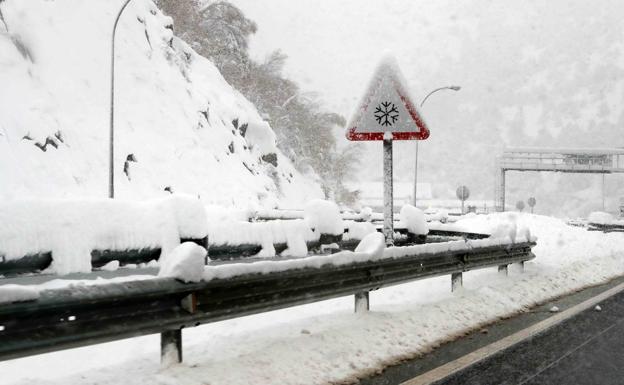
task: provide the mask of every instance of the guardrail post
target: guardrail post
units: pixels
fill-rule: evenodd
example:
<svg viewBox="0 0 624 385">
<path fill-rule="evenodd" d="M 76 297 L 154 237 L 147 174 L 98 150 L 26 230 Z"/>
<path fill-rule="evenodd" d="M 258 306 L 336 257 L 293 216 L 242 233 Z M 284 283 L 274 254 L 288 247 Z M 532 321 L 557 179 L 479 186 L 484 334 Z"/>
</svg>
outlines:
<svg viewBox="0 0 624 385">
<path fill-rule="evenodd" d="M 174 330 L 168 330 L 161 333 L 161 366 L 166 367 L 176 363 L 182 363 L 182 329 L 176 329 Z"/>
<path fill-rule="evenodd" d="M 367 291 L 363 292 L 359 292 L 355 294 L 355 313 L 360 313 L 369 311 L 370 307 L 369 300 L 369 293 L 370 292 Z"/>
<path fill-rule="evenodd" d="M 451 288 L 452 292 L 453 292 L 459 289 L 463 286 L 463 276 L 462 272 L 458 272 L 460 273 L 452 273 L 451 276 Z"/>
<path fill-rule="evenodd" d="M 501 274 L 505 276 L 508 276 L 508 265 L 500 265 L 499 264 L 498 269 L 499 274 Z"/>
</svg>

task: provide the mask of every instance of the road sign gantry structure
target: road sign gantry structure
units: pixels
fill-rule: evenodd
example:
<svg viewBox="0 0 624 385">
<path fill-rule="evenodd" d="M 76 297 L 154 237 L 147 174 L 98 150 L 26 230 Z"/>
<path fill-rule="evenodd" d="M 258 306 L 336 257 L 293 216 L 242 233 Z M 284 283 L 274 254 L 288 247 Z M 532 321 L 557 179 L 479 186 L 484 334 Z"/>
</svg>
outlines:
<svg viewBox="0 0 624 385">
<path fill-rule="evenodd" d="M 497 211 L 505 211 L 506 171 L 556 172 L 571 173 L 600 174 L 604 175 L 614 173 L 624 173 L 624 148 L 545 148 L 515 147 L 505 149 L 497 159 L 496 197 L 495 198 Z"/>
</svg>

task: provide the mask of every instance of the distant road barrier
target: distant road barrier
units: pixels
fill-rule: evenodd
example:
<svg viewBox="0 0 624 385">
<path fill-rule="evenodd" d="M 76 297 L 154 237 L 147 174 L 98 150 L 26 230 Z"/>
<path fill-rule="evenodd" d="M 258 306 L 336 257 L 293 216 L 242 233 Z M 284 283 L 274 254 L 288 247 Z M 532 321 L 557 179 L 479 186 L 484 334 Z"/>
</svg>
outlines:
<svg viewBox="0 0 624 385">
<path fill-rule="evenodd" d="M 624 232 L 624 224 L 613 224 L 595 223 L 589 222 L 588 225 L 588 230 L 591 231 L 601 231 L 606 233 L 611 232 Z"/>
<path fill-rule="evenodd" d="M 299 268 L 279 272 L 249 273 L 228 278 L 184 284 L 173 279 L 158 278 L 129 282 L 46 290 L 42 291 L 36 300 L 0 305 L 0 360 L 4 360 L 155 333 L 161 333 L 161 357 L 163 361 L 182 361 L 182 329 L 206 323 L 274 310 L 354 294 L 356 311 L 364 311 L 369 309 L 368 292 L 393 285 L 436 276 L 451 275 L 451 288 L 455 289 L 462 284 L 462 272 L 497 266 L 500 272 L 507 273 L 507 265 L 515 263 L 523 263 L 536 257 L 531 252 L 534 242 L 500 244 L 489 240 L 452 242 L 448 248 L 425 246 L 393 247 L 386 250 L 384 258 L 363 262 L 355 262 L 338 266 L 328 263 L 316 268 Z"/>
</svg>

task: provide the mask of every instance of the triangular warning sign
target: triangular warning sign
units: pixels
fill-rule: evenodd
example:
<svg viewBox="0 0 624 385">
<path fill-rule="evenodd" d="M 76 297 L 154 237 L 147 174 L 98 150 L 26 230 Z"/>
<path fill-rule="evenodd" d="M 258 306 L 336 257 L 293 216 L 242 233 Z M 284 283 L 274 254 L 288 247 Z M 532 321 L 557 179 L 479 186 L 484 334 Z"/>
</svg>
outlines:
<svg viewBox="0 0 624 385">
<path fill-rule="evenodd" d="M 403 78 L 394 58 L 385 58 L 379 65 L 359 106 L 347 127 L 346 135 L 348 140 L 357 141 L 384 140 L 384 133 L 392 133 L 392 140 L 423 140 L 429 138 L 429 131 L 417 108 L 412 101 L 407 91 Z"/>
</svg>

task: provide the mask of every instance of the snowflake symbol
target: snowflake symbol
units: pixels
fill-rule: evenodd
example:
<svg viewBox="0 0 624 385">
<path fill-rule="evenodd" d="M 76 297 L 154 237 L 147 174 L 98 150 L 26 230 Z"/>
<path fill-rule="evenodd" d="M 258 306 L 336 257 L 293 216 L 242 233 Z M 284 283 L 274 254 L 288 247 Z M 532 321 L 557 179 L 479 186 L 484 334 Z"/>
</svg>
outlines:
<svg viewBox="0 0 624 385">
<path fill-rule="evenodd" d="M 398 110 L 394 104 L 390 102 L 382 102 L 378 107 L 377 105 L 374 115 L 378 123 L 383 126 L 390 126 L 398 120 L 399 113 Z"/>
</svg>

